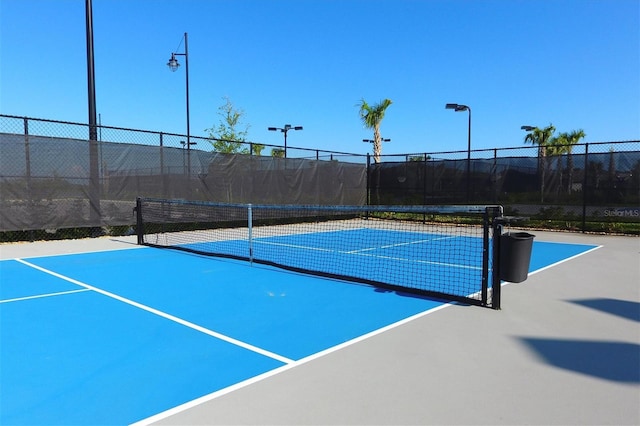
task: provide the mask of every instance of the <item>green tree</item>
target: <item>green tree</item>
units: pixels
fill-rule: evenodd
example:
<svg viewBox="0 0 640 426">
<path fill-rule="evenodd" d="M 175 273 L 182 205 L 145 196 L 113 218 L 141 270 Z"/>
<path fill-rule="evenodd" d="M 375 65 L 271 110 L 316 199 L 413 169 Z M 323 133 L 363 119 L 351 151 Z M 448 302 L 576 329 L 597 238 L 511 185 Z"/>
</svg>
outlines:
<svg viewBox="0 0 640 426">
<path fill-rule="evenodd" d="M 250 154 L 249 145 L 246 141 L 246 139 L 250 125 L 243 123 L 243 119 L 245 115 L 244 110 L 236 109 L 232 102 L 228 97 L 223 97 L 225 103 L 218 108 L 218 115 L 222 118 L 216 127 L 205 129 L 209 134 L 209 138 L 214 151 L 224 153 L 235 153 Z M 265 145 L 256 144 L 252 144 L 253 152 L 259 156 Z"/>
<path fill-rule="evenodd" d="M 359 115 L 365 127 L 369 129 L 373 129 L 374 133 L 373 151 L 375 164 L 376 163 L 380 162 L 381 151 L 382 149 L 380 130 L 380 125 L 385 115 L 386 110 L 393 102 L 388 99 L 381 100 L 378 104 L 369 105 L 363 98 L 358 105 L 359 107 Z"/>
<path fill-rule="evenodd" d="M 524 138 L 524 142 L 539 146 L 538 147 L 538 159 L 541 176 L 540 188 L 541 196 L 541 202 L 544 202 L 544 197 L 545 185 L 548 157 L 548 153 L 550 142 L 552 141 L 553 135 L 556 129 L 551 123 L 550 125 L 542 129 L 537 127 L 533 128 Z"/>
<path fill-rule="evenodd" d="M 568 183 L 566 188 L 568 193 L 572 192 L 573 176 L 573 170 L 574 170 L 572 153 L 574 146 L 578 144 L 580 140 L 586 137 L 585 132 L 581 129 L 580 129 L 569 132 L 563 132 L 553 139 L 552 143 L 556 148 L 558 155 L 567 154 Z M 561 169 L 561 157 L 558 158 L 558 165 Z"/>
<path fill-rule="evenodd" d="M 251 154 L 260 156 L 265 147 L 263 144 L 252 143 L 251 146 Z"/>
<path fill-rule="evenodd" d="M 285 151 L 283 150 L 285 149 L 273 148 L 271 151 L 271 156 L 279 158 L 284 158 Z"/>
</svg>

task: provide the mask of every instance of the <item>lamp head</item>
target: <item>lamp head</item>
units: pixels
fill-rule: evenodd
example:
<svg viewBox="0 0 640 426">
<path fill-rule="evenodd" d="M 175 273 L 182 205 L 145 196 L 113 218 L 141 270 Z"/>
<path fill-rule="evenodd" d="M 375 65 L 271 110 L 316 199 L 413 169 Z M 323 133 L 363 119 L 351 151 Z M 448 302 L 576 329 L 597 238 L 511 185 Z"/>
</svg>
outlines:
<svg viewBox="0 0 640 426">
<path fill-rule="evenodd" d="M 172 53 L 172 55 L 170 59 L 167 64 L 172 72 L 174 72 L 178 69 L 180 65 L 176 58 L 175 59 L 175 54 Z"/>
<path fill-rule="evenodd" d="M 447 109 L 452 109 L 456 112 L 465 111 L 469 110 L 469 107 L 465 105 L 452 103 L 448 103 L 445 107 Z"/>
</svg>

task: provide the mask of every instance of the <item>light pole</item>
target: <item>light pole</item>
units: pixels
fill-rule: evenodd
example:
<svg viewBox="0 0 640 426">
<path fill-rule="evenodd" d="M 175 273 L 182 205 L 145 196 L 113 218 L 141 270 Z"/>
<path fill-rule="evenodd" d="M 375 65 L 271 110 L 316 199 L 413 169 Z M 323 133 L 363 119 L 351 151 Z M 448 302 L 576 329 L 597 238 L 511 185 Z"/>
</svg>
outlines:
<svg viewBox="0 0 640 426">
<path fill-rule="evenodd" d="M 89 117 L 89 170 L 90 174 L 89 179 L 89 212 L 91 225 L 94 226 L 91 234 L 95 234 L 99 232 L 99 225 L 101 218 L 101 205 L 99 162 L 99 148 L 97 140 L 96 99 L 95 80 L 94 48 L 93 37 L 93 25 L 92 0 L 85 0 L 86 46 L 87 70 L 88 106 Z"/>
<path fill-rule="evenodd" d="M 467 204 L 470 200 L 470 188 L 471 156 L 471 108 L 466 105 L 451 103 L 445 105 L 445 109 L 453 109 L 455 112 L 468 111 L 468 144 L 467 153 L 466 172 L 467 176 L 466 191 L 466 198 Z"/>
<path fill-rule="evenodd" d="M 185 56 L 186 87 L 186 113 L 187 135 L 187 144 L 186 142 L 187 151 L 190 151 L 190 147 L 192 144 L 190 140 L 190 123 L 189 100 L 189 76 L 188 53 L 188 35 L 185 31 L 184 36 L 184 53 L 178 53 L 172 52 L 171 57 L 167 64 L 167 65 L 173 73 L 178 69 L 180 65 L 175 56 Z"/>
<path fill-rule="evenodd" d="M 184 148 L 187 147 L 188 155 L 188 167 L 187 171 L 190 178 L 191 167 L 190 156 L 190 147 L 191 145 L 195 145 L 198 143 L 194 142 L 190 142 L 180 141 L 181 146 L 182 144 L 183 150 L 183 173 L 184 175 L 185 161 L 185 152 Z"/>
<path fill-rule="evenodd" d="M 289 130 L 293 130 L 297 131 L 299 130 L 303 130 L 303 126 L 292 126 L 289 124 L 285 124 L 284 127 L 280 128 L 276 127 L 268 127 L 268 131 L 278 131 L 278 130 L 284 133 L 284 157 L 287 158 L 287 134 Z"/>
</svg>

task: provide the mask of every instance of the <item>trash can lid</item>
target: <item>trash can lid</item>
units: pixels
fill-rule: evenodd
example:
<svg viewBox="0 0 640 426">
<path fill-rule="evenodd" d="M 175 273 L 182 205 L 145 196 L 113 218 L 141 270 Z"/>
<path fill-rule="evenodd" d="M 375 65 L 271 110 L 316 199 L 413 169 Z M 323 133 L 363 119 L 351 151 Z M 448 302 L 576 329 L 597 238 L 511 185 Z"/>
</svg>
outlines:
<svg viewBox="0 0 640 426">
<path fill-rule="evenodd" d="M 524 232 L 509 232 L 509 231 L 501 235 L 506 236 L 507 236 L 511 238 L 520 239 L 526 239 L 535 238 L 535 235 Z"/>
</svg>

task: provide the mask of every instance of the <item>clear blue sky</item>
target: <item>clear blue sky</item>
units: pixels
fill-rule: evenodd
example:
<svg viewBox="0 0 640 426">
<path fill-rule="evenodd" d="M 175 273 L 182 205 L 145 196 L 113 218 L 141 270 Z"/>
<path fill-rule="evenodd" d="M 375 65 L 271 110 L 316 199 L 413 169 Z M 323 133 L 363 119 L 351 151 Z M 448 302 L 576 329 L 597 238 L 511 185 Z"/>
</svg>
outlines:
<svg viewBox="0 0 640 426">
<path fill-rule="evenodd" d="M 362 139 L 373 136 L 359 121 L 356 104 L 363 98 L 372 103 L 388 97 L 393 101 L 381 126 L 382 136 L 393 140 L 384 146 L 383 154 L 465 150 L 467 146 L 467 114 L 444 109 L 445 103 L 461 103 L 472 107 L 472 148 L 524 146 L 521 125 L 555 125 L 558 131 L 585 130 L 588 142 L 640 139 L 640 0 L 164 0 L 93 0 L 95 63 L 97 111 L 106 125 L 186 134 L 184 65 L 174 74 L 165 66 L 172 52 L 182 52 L 181 38 L 188 31 L 192 135 L 206 136 L 206 129 L 219 123 L 218 109 L 226 95 L 245 115 L 245 122 L 250 125 L 248 140 L 270 144 L 283 144 L 282 133 L 267 132 L 267 126 L 304 125 L 304 131 L 289 133 L 288 145 L 360 153 L 372 150 Z M 88 119 L 85 30 L 85 0 L 0 0 L 0 113 L 87 123 Z"/>
</svg>

